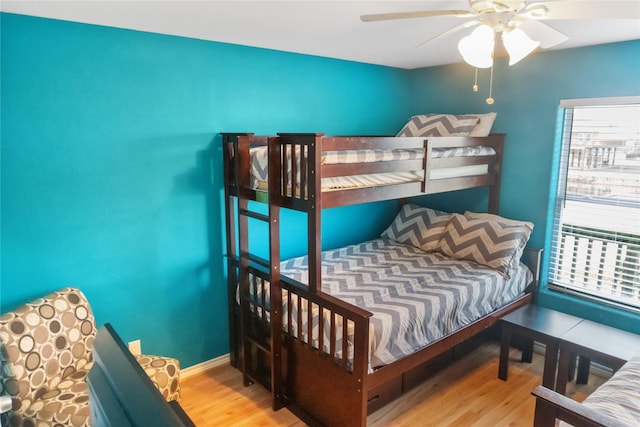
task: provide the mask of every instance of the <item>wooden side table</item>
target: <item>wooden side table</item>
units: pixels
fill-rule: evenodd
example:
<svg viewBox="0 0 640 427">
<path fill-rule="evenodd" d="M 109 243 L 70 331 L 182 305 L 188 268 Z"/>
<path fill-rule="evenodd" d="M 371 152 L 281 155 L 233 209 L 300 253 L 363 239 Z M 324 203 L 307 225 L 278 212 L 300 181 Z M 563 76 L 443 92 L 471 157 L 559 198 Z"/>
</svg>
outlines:
<svg viewBox="0 0 640 427">
<path fill-rule="evenodd" d="M 555 389 L 556 372 L 559 341 L 560 337 L 577 326 L 583 319 L 564 313 L 530 304 L 516 310 L 502 318 L 503 323 L 498 378 L 507 381 L 510 342 L 513 334 L 520 335 L 528 339 L 528 345 L 523 351 L 522 360 L 529 363 L 532 357 L 533 341 L 541 342 L 546 345 L 542 385 L 553 390 Z"/>
<path fill-rule="evenodd" d="M 579 358 L 578 383 L 586 383 L 589 375 L 589 366 L 592 359 L 612 368 L 614 373 L 634 355 L 640 351 L 640 335 L 620 330 L 612 327 L 587 320 L 584 320 L 563 335 L 561 339 L 555 391 L 564 395 L 572 363 L 578 354 Z"/>
</svg>

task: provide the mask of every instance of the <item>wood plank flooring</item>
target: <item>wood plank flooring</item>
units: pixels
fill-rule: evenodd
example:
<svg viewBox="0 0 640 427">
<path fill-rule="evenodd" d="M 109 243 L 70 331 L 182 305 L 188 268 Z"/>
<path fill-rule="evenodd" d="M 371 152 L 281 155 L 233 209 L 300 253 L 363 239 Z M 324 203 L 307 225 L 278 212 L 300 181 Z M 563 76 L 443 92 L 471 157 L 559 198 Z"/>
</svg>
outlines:
<svg viewBox="0 0 640 427">
<path fill-rule="evenodd" d="M 407 393 L 369 416 L 367 426 L 454 426 L 459 427 L 532 426 L 535 399 L 529 394 L 541 381 L 543 356 L 536 353 L 532 364 L 519 363 L 520 352 L 512 348 L 510 359 L 508 382 L 497 379 L 499 347 L 498 342 L 487 342 L 460 360 L 447 367 Z M 271 411 L 270 394 L 259 385 L 243 386 L 241 373 L 228 365 L 185 379 L 182 383 L 182 406 L 198 427 L 223 426 L 302 426 L 306 425 L 286 409 L 275 412 Z M 580 401 L 607 379 L 591 374 L 588 385 L 568 384 L 567 395 Z"/>
</svg>

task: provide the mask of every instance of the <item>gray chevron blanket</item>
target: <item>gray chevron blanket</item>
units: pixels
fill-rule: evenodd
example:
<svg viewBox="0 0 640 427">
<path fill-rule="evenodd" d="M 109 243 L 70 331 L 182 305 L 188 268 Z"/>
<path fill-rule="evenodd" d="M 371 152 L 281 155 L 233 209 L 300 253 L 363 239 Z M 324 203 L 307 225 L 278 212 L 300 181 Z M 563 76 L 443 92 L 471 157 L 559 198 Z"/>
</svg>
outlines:
<svg viewBox="0 0 640 427">
<path fill-rule="evenodd" d="M 523 265 L 516 269 L 508 280 L 495 270 L 472 262 L 452 259 L 438 253 L 428 253 L 417 248 L 381 238 L 362 243 L 324 252 L 322 258 L 322 291 L 373 313 L 370 324 L 370 369 L 386 365 L 416 351 L 470 323 L 513 300 L 521 294 L 532 278 L 531 272 Z M 307 284 L 307 257 L 298 257 L 282 263 L 282 274 Z M 285 329 L 289 302 L 286 293 L 283 297 Z M 313 309 L 312 317 L 315 328 L 319 320 L 319 313 Z M 330 320 L 324 313 L 325 335 L 328 334 Z M 342 329 L 338 324 L 337 333 L 339 342 L 337 347 L 341 349 Z M 291 302 L 293 313 L 298 311 L 297 302 L 294 298 Z M 302 328 L 303 340 L 308 343 L 305 324 Z M 312 339 L 317 345 L 318 339 L 315 335 Z M 347 328 L 347 334 L 351 336 L 351 328 Z M 292 325 L 292 330 L 297 330 L 297 325 Z M 308 308 L 303 304 L 302 311 Z M 329 342 L 326 335 L 324 343 Z"/>
</svg>

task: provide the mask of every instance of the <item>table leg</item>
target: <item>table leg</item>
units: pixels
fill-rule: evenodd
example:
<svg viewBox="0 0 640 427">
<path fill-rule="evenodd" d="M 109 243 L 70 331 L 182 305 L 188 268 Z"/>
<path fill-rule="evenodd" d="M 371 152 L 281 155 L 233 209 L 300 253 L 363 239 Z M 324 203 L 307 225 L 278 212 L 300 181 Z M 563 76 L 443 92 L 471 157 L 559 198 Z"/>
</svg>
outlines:
<svg viewBox="0 0 640 427">
<path fill-rule="evenodd" d="M 525 337 L 523 344 L 521 359 L 522 363 L 532 363 L 533 358 L 534 340 L 527 337 Z"/>
<path fill-rule="evenodd" d="M 545 356 L 542 384 L 543 386 L 552 390 L 556 389 L 555 388 L 556 376 L 556 371 L 558 352 L 558 342 L 555 340 L 551 340 L 546 343 Z"/>
<path fill-rule="evenodd" d="M 576 356 L 564 346 L 560 343 L 560 353 L 558 363 L 557 376 L 556 378 L 555 391 L 563 395 L 566 393 L 566 387 L 569 375 L 570 365 L 571 359 Z"/>
<path fill-rule="evenodd" d="M 567 381 L 570 382 L 574 380 L 574 376 L 576 373 L 576 359 L 577 355 L 573 353 L 569 356 L 568 372 L 567 377 Z"/>
<path fill-rule="evenodd" d="M 576 383 L 579 384 L 587 384 L 589 376 L 590 370 L 590 358 L 583 356 L 579 356 L 578 361 L 578 367 Z"/>
<path fill-rule="evenodd" d="M 502 329 L 501 345 L 500 352 L 499 365 L 499 369 L 498 378 L 504 381 L 507 381 L 508 372 L 509 352 L 510 348 L 511 334 L 511 328 L 509 324 L 503 322 Z"/>
</svg>

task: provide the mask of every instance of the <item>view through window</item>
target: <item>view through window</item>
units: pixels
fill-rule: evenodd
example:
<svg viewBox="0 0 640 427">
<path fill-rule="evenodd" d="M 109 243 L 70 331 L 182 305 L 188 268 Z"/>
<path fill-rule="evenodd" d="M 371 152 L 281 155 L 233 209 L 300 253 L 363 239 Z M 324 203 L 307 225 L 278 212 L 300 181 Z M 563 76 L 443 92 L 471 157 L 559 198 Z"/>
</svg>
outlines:
<svg viewBox="0 0 640 427">
<path fill-rule="evenodd" d="M 550 287 L 580 294 L 629 307 L 640 308 L 640 99 L 635 98 L 630 102 L 616 105 L 614 101 L 589 100 L 586 106 L 584 102 L 565 101 L 562 151 L 558 190 L 555 207 L 550 270 Z"/>
</svg>

